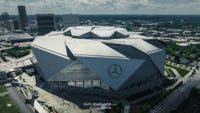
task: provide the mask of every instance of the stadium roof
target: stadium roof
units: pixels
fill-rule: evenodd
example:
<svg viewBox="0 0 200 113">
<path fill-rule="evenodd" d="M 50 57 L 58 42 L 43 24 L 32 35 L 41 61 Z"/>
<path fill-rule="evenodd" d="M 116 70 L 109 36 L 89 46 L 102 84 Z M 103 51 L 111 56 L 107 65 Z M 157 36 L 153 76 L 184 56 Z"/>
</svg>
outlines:
<svg viewBox="0 0 200 113">
<path fill-rule="evenodd" d="M 133 33 L 130 35 L 125 29 L 121 28 L 114 27 L 88 26 L 82 27 L 71 27 L 66 30 L 62 32 L 52 32 L 46 35 L 36 38 L 31 46 L 36 49 L 33 51 L 36 56 L 38 61 L 43 63 L 47 63 L 45 60 L 49 58 L 51 62 L 48 62 L 48 65 L 42 64 L 44 70 L 47 71 L 43 73 L 49 74 L 47 80 L 68 80 L 76 76 L 76 79 L 79 78 L 81 79 L 89 73 L 89 70 L 93 72 L 89 77 L 95 79 L 96 79 L 96 75 L 113 89 L 116 90 L 123 86 L 133 75 L 133 73 L 137 73 L 140 67 L 149 64 L 150 71 L 156 69 L 158 72 L 163 73 L 164 65 L 164 53 L 163 49 L 156 46 L 144 40 L 151 39 L 153 38 L 147 38 Z M 112 64 L 119 64 L 122 68 L 122 73 L 124 75 L 114 79 L 108 75 L 108 70 Z M 55 64 L 60 64 L 62 63 L 62 67 L 55 69 Z M 57 56 L 63 57 L 59 62 Z M 46 58 L 47 53 L 52 55 Z M 74 64 L 73 62 L 79 60 L 81 63 L 78 62 Z M 70 67 L 71 65 L 75 65 L 79 67 Z M 66 73 L 71 74 L 70 76 L 65 75 Z M 44 55 L 41 55 L 43 51 L 45 51 Z M 58 72 L 53 72 L 53 68 Z M 52 62 L 52 71 L 50 68 Z M 77 72 L 75 72 L 76 69 L 80 70 Z M 150 62 L 146 63 L 147 59 Z M 117 37 L 116 33 L 119 33 Z M 117 47 L 113 46 L 117 44 Z M 55 57 L 57 60 L 54 61 Z M 87 68 L 83 67 L 86 66 Z M 139 38 L 136 37 L 139 36 Z"/>
<path fill-rule="evenodd" d="M 121 38 L 126 38 L 130 35 L 129 34 L 126 29 L 122 28 L 115 27 L 111 27 L 105 26 L 107 27 L 99 26 L 77 26 L 79 27 L 75 27 L 67 28 L 69 29 L 65 30 L 65 34 L 66 36 L 70 36 L 74 38 L 79 38 L 96 39 L 104 39 Z"/>
<path fill-rule="evenodd" d="M 37 37 L 34 41 L 32 45 L 45 50 L 49 52 L 54 52 L 54 54 L 60 55 L 66 58 L 68 57 L 67 51 L 66 48 L 67 47 L 72 51 L 74 55 L 79 56 L 96 57 L 94 56 L 109 57 L 121 58 L 125 58 L 127 57 L 109 47 L 104 44 L 105 43 L 109 43 L 122 44 L 134 46 L 136 48 L 148 54 L 148 53 L 155 52 L 160 50 L 161 49 L 157 47 L 148 43 L 145 41 L 139 38 L 139 39 L 126 38 L 124 39 L 119 39 L 105 40 L 101 39 L 97 40 L 79 39 L 66 36 L 58 34 L 51 33 L 50 35 L 46 35 L 41 37 Z"/>
</svg>

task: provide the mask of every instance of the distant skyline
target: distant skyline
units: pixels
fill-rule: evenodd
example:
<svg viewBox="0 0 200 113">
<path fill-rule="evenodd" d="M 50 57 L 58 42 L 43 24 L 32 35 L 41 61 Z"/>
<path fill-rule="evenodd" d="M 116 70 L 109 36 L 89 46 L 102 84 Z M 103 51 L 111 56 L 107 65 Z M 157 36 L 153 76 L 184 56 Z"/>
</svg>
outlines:
<svg viewBox="0 0 200 113">
<path fill-rule="evenodd" d="M 28 15 L 32 15 L 42 13 L 67 14 L 71 13 L 78 14 L 184 14 L 199 15 L 200 13 L 200 0 L 0 0 L 0 13 L 7 12 L 12 15 L 18 15 L 17 6 L 20 5 L 25 5 L 26 7 L 27 13 Z"/>
</svg>

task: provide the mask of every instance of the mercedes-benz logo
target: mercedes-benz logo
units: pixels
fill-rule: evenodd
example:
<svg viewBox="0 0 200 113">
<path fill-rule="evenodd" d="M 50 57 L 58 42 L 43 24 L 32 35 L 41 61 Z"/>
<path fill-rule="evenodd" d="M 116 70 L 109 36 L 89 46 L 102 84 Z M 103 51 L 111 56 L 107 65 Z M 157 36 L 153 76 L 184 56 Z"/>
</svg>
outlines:
<svg viewBox="0 0 200 113">
<path fill-rule="evenodd" d="M 113 78 L 117 78 L 120 77 L 121 73 L 122 75 L 122 69 L 120 65 L 116 64 L 113 64 L 109 66 L 108 71 L 108 75 Z"/>
</svg>

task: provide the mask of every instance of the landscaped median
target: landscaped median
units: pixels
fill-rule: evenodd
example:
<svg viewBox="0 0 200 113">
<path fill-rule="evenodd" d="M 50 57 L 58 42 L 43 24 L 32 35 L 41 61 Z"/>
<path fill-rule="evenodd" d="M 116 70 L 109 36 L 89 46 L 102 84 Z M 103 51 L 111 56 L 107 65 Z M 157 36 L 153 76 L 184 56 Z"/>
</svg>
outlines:
<svg viewBox="0 0 200 113">
<path fill-rule="evenodd" d="M 167 68 L 165 70 L 169 78 L 170 77 L 176 77 L 174 73 L 171 69 Z"/>
<path fill-rule="evenodd" d="M 170 67 L 175 69 L 175 71 L 176 69 L 178 73 L 183 77 L 189 73 L 190 71 L 177 67 L 172 65 L 166 64 L 167 67 Z"/>
<path fill-rule="evenodd" d="M 25 56 L 29 54 L 30 54 L 31 49 L 30 46 L 26 46 L 28 47 L 14 47 L 10 49 L 2 51 L 5 53 L 6 53 L 11 56 L 16 58 L 20 58 Z"/>
</svg>

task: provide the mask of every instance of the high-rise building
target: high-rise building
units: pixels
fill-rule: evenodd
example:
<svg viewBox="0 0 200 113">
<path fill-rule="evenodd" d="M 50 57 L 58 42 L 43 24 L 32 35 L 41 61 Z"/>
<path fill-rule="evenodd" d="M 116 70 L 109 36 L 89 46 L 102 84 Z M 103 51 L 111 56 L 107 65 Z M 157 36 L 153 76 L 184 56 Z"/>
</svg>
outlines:
<svg viewBox="0 0 200 113">
<path fill-rule="evenodd" d="M 3 24 L 1 25 L 4 27 L 8 29 L 9 25 L 8 27 L 9 15 L 7 12 L 4 12 L 1 16 Z"/>
<path fill-rule="evenodd" d="M 7 29 L 10 30 L 14 30 L 15 29 L 14 26 L 14 21 L 12 20 L 7 21 L 5 22 L 6 26 Z"/>
<path fill-rule="evenodd" d="M 55 21 L 55 17 L 54 14 L 38 14 L 37 17 L 38 32 L 39 35 L 43 35 L 48 33 L 52 31 L 55 31 L 56 29 Z"/>
<path fill-rule="evenodd" d="M 14 25 L 14 29 L 16 29 L 14 30 L 19 29 L 19 22 L 15 20 L 13 21 Z"/>
<path fill-rule="evenodd" d="M 64 29 L 67 29 L 68 27 L 79 26 L 80 24 L 79 19 L 79 15 L 77 14 L 65 14 L 63 17 Z"/>
<path fill-rule="evenodd" d="M 20 27 L 22 30 L 26 30 L 25 29 L 28 25 L 28 21 L 27 17 L 26 10 L 25 6 L 18 6 L 19 17 L 20 21 Z"/>
<path fill-rule="evenodd" d="M 8 21 L 9 19 L 9 14 L 6 12 L 5 12 L 0 16 L 2 17 L 2 21 Z"/>
</svg>

